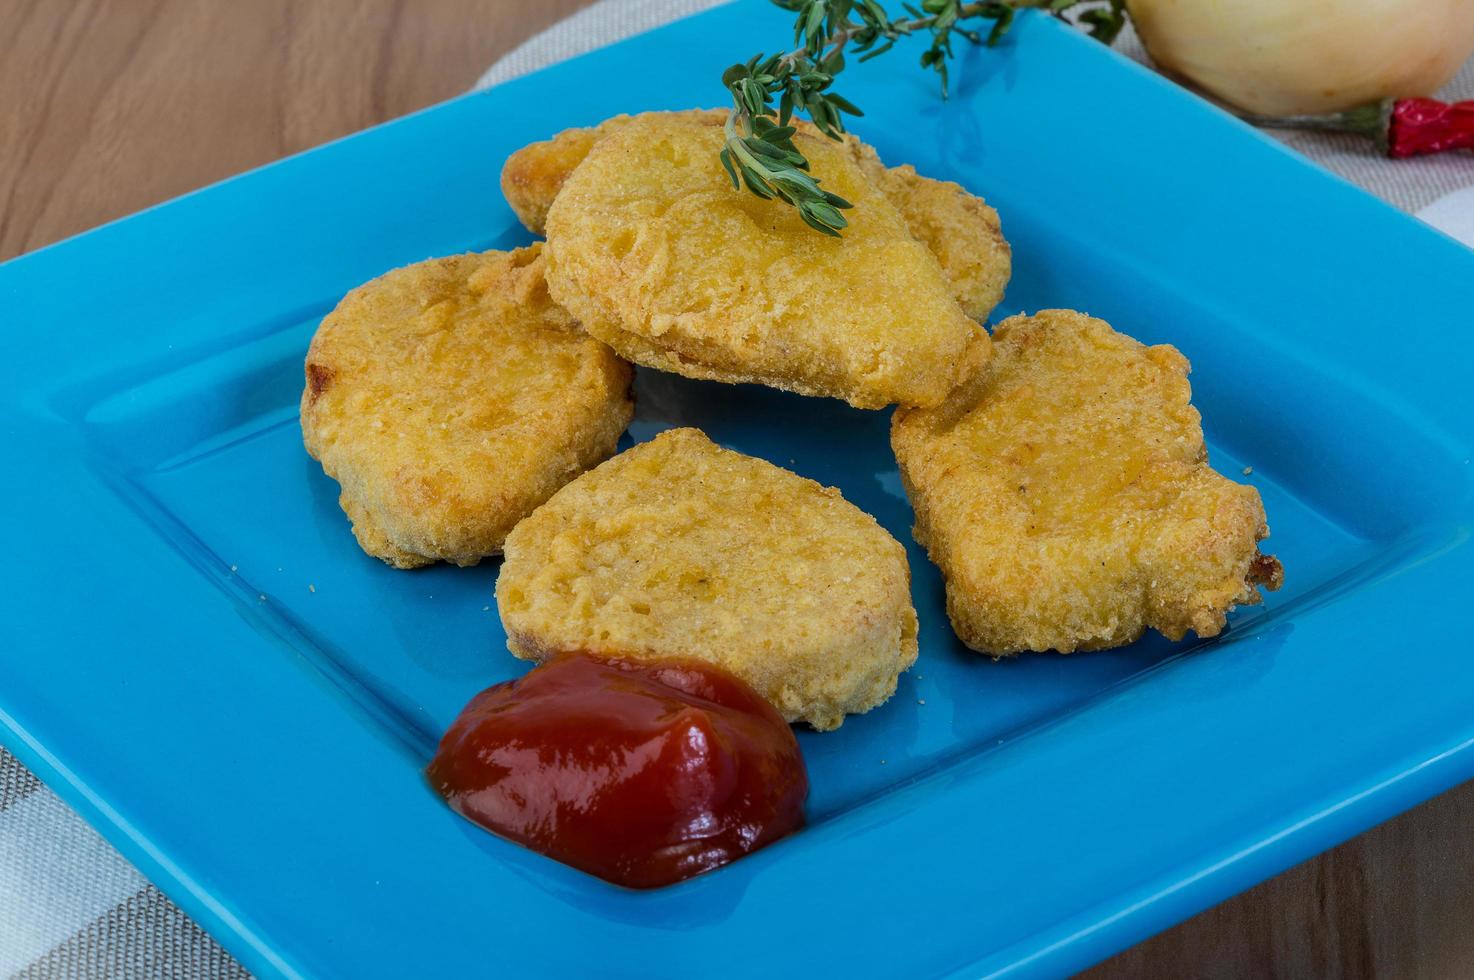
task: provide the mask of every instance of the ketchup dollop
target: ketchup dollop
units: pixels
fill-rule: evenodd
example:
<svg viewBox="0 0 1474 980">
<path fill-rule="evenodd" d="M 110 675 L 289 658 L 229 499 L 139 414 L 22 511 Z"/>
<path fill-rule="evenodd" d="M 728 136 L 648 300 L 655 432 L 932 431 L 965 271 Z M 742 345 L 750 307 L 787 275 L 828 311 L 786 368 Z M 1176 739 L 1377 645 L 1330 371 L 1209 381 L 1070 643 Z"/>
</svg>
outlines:
<svg viewBox="0 0 1474 980">
<path fill-rule="evenodd" d="M 794 733 L 773 708 L 741 680 L 711 665 L 687 660 L 639 663 L 562 653 L 518 679 L 496 685 L 475 696 L 446 733 L 426 773 L 431 784 L 458 813 L 501 836 L 611 882 L 633 888 L 658 888 L 724 865 L 801 828 L 809 781 Z"/>
</svg>

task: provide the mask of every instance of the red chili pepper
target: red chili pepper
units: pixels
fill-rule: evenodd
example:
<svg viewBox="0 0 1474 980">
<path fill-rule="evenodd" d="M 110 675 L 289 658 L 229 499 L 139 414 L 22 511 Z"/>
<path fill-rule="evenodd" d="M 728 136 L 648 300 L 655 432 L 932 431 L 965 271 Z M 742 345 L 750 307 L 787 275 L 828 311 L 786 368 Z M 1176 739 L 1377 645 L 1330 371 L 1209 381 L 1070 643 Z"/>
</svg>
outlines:
<svg viewBox="0 0 1474 980">
<path fill-rule="evenodd" d="M 1392 106 L 1388 127 L 1387 150 L 1390 156 L 1401 157 L 1440 152 L 1453 149 L 1474 149 L 1474 99 L 1450 104 L 1427 98 L 1411 98 L 1395 101 Z"/>
<path fill-rule="evenodd" d="M 1389 99 L 1334 114 L 1279 117 L 1270 117 L 1246 114 L 1240 117 L 1258 126 L 1357 133 L 1373 139 L 1388 156 L 1399 158 L 1462 149 L 1474 150 L 1474 99 L 1450 104 L 1428 98 Z"/>
</svg>

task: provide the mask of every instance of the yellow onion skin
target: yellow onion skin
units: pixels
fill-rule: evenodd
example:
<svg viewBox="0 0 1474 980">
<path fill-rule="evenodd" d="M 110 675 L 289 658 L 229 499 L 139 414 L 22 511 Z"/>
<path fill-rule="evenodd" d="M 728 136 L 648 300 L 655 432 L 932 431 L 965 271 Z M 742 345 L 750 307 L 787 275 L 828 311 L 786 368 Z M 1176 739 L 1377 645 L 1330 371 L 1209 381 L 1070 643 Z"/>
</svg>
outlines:
<svg viewBox="0 0 1474 980">
<path fill-rule="evenodd" d="M 1382 99 L 1430 95 L 1450 78 L 1474 50 L 1474 0 L 1127 0 L 1128 12 L 1149 53 L 1159 66 L 1240 109 L 1271 116 L 1336 112 Z"/>
</svg>

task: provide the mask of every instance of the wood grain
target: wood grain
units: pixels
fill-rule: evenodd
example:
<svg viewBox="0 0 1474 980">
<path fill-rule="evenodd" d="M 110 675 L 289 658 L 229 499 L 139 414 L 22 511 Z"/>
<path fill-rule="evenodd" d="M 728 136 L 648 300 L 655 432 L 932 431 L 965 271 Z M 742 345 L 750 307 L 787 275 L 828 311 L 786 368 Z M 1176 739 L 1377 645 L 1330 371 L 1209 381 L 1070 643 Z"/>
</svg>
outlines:
<svg viewBox="0 0 1474 980">
<path fill-rule="evenodd" d="M 1121 954 L 1083 975 L 1090 980 L 1123 980 L 1135 977 L 1189 977 L 1214 980 L 1240 978 L 1425 978 L 1429 980 L 1474 977 L 1474 786 L 1473 782 L 1457 788 Z"/>
<path fill-rule="evenodd" d="M 0 259 L 8 258 L 247 169 L 453 96 L 466 89 L 496 57 L 589 0 L 63 0 L 0 0 Z"/>
<path fill-rule="evenodd" d="M 0 0 L 0 259 L 19 254 L 203 185 L 465 91 L 490 61 L 538 30 L 590 1 L 584 0 L 87 0 Z M 1474 790 L 1464 786 L 1112 959 L 1086 974 L 1092 980 L 1138 977 L 1474 977 Z"/>
</svg>

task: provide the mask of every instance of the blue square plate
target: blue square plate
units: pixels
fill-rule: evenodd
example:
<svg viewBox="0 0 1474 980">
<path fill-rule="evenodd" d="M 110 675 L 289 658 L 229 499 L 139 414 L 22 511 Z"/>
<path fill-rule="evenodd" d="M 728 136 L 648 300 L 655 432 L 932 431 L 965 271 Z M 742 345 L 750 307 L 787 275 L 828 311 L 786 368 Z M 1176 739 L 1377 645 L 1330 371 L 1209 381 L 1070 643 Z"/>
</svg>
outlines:
<svg viewBox="0 0 1474 980">
<path fill-rule="evenodd" d="M 655 893 L 624 892 L 481 832 L 445 809 L 419 777 L 437 735 L 475 691 L 526 668 L 507 654 L 491 594 L 498 564 L 396 573 L 357 550 L 328 481 L 302 450 L 295 416 L 303 352 L 317 321 L 348 288 L 401 263 L 526 240 L 497 191 L 499 167 L 514 147 L 618 112 L 721 103 L 720 68 L 786 37 L 787 16 L 760 2 L 730 6 L 290 159 L 0 266 L 7 533 L 0 713 L 6 743 L 257 974 L 421 977 L 456 973 L 751 976 L 787 963 L 838 975 L 1051 974 L 1082 967 L 1472 775 L 1474 681 L 1464 638 L 1474 553 L 1470 546 L 1474 254 L 1305 163 L 1179 89 L 1043 16 L 1023 16 L 1004 49 L 969 52 L 950 104 L 904 51 L 852 72 L 846 92 L 869 111 L 860 128 L 887 159 L 966 184 L 998 206 L 1017 258 L 1006 311 L 1082 307 L 1147 342 L 1172 341 L 1190 357 L 1215 465 L 1232 475 L 1248 464 L 1264 496 L 1288 585 L 1214 641 L 994 662 L 961 649 L 945 622 L 939 576 L 916 547 L 910 550 L 924 651 L 892 702 L 829 735 L 801 735 L 814 786 L 809 829 L 725 870 Z M 905 541 L 912 521 L 886 444 L 887 413 L 641 372 L 635 440 L 679 422 L 839 488 Z"/>
</svg>

